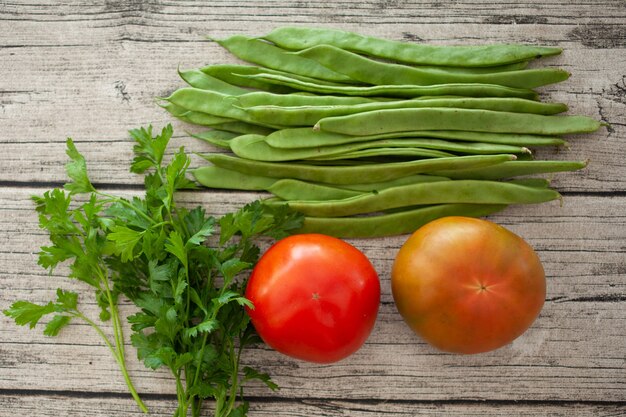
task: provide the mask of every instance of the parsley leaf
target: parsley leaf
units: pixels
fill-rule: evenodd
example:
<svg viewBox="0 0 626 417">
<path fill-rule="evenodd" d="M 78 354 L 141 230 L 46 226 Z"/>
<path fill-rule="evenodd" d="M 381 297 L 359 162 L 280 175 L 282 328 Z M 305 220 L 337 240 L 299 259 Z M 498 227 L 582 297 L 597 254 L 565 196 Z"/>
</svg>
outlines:
<svg viewBox="0 0 626 417">
<path fill-rule="evenodd" d="M 140 242 L 144 232 L 131 229 L 129 227 L 121 225 L 116 225 L 111 228 L 111 232 L 107 236 L 107 240 L 114 242 L 114 253 L 121 256 L 122 263 L 130 261 L 135 257 L 134 250 L 138 243 Z"/>
<path fill-rule="evenodd" d="M 302 216 L 285 208 L 269 209 L 257 201 L 218 218 L 210 215 L 200 206 L 190 209 L 179 206 L 176 196 L 181 190 L 195 190 L 197 185 L 186 176 L 192 161 L 181 147 L 166 161 L 167 147 L 173 135 L 173 129 L 169 124 L 156 135 L 151 126 L 130 131 L 135 156 L 130 165 L 131 172 L 144 174 L 145 194 L 130 199 L 108 194 L 96 189 L 89 179 L 85 158 L 78 151 L 71 139 L 67 140 L 67 151 L 70 161 L 65 167 L 70 180 L 63 189 L 54 189 L 32 198 L 39 217 L 39 226 L 48 233 L 51 243 L 40 248 L 38 264 L 52 272 L 60 263 L 69 263 L 69 278 L 78 280 L 89 286 L 100 310 L 99 321 L 110 323 L 112 336 L 108 337 L 99 324 L 79 310 L 77 293 L 58 290 L 56 300 L 39 305 L 25 300 L 15 302 L 4 313 L 14 319 L 16 324 L 34 327 L 45 318 L 50 317 L 44 328 L 44 335 L 55 336 L 74 319 L 84 320 L 97 331 L 119 364 L 130 391 L 142 411 L 146 409 L 128 376 L 118 303 L 121 296 L 131 301 L 138 310 L 127 317 L 132 332 L 130 339 L 139 359 L 150 369 L 168 368 L 175 380 L 178 400 L 177 416 L 199 415 L 204 399 L 211 397 L 221 405 L 217 417 L 246 416 L 249 404 L 240 397 L 247 382 L 257 379 L 276 389 L 269 376 L 253 368 L 241 366 L 241 351 L 259 340 L 245 311 L 253 305 L 244 297 L 247 275 L 261 254 L 256 239 L 283 237 L 302 225 Z"/>
<path fill-rule="evenodd" d="M 10 308 L 4 311 L 4 314 L 14 319 L 17 325 L 29 325 L 30 328 L 34 328 L 43 316 L 55 312 L 55 307 L 52 302 L 42 305 L 35 304 L 27 301 L 17 301 L 12 304 Z"/>
<path fill-rule="evenodd" d="M 84 158 L 78 151 L 73 142 L 69 137 L 66 142 L 67 148 L 66 153 L 71 158 L 71 162 L 67 163 L 65 167 L 68 175 L 72 182 L 65 185 L 65 189 L 69 191 L 71 195 L 81 193 L 88 193 L 96 191 L 88 178 L 86 162 Z"/>
</svg>

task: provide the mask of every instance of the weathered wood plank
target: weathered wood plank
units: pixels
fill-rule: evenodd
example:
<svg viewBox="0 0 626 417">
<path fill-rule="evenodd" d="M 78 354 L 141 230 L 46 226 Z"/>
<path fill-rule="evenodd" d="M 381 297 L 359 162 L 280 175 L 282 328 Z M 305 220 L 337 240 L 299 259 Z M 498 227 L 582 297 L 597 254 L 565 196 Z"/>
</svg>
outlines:
<svg viewBox="0 0 626 417">
<path fill-rule="evenodd" d="M 348 360 L 329 366 L 306 364 L 286 358 L 262 346 L 249 350 L 244 361 L 271 373 L 282 388 L 278 396 L 288 398 L 314 398 L 460 400 L 585 400 L 589 401 L 626 400 L 623 382 L 626 377 L 626 352 L 624 348 L 626 309 L 626 260 L 623 255 L 626 235 L 626 197 L 603 198 L 572 196 L 560 208 L 559 203 L 513 208 L 491 218 L 526 238 L 537 250 L 544 264 L 548 280 L 547 302 L 539 319 L 526 334 L 509 346 L 491 353 L 473 356 L 450 355 L 437 352 L 411 333 L 396 312 L 390 292 L 389 275 L 394 255 L 406 236 L 372 240 L 364 239 L 351 241 L 371 259 L 380 275 L 383 293 L 379 319 L 374 332 L 364 347 Z M 83 325 L 71 326 L 55 339 L 46 338 L 38 332 L 12 326 L 6 317 L 2 317 L 0 329 L 0 366 L 3 370 L 0 389 L 19 389 L 24 384 L 34 384 L 38 389 L 124 392 L 125 388 L 113 361 L 96 336 Z M 42 189 L 18 190 L 2 190 L 0 233 L 0 306 L 5 306 L 18 297 L 40 302 L 49 299 L 58 285 L 81 290 L 81 284 L 62 281 L 62 267 L 50 277 L 37 267 L 34 253 L 47 239 L 37 228 L 35 215 L 27 198 L 30 193 L 41 193 Z M 217 213 L 223 213 L 261 194 L 213 193 L 185 193 L 181 200 L 188 205 L 204 204 Z M 173 393 L 170 379 L 164 372 L 153 373 L 131 358 L 130 369 L 141 392 Z M 92 317 L 97 314 L 95 303 L 84 297 L 84 308 Z M 267 389 L 259 385 L 250 388 L 251 395 L 269 396 Z M 55 377 L 41 380 L 40 376 L 51 374 Z"/>
<path fill-rule="evenodd" d="M 252 415 L 306 416 L 443 415 L 501 415 L 602 416 L 626 414 L 626 353 L 624 345 L 626 338 L 626 196 L 626 87 L 625 83 L 626 11 L 623 0 L 536 1 L 497 3 L 482 0 L 436 1 L 353 0 L 310 2 L 216 0 L 211 2 L 140 0 L 73 1 L 51 4 L 13 0 L 0 2 L 0 178 L 0 206 L 0 310 L 18 297 L 40 302 L 49 299 L 60 281 L 65 288 L 81 289 L 81 285 L 60 280 L 65 271 L 62 267 L 50 277 L 36 265 L 36 249 L 47 240 L 38 229 L 28 195 L 44 190 L 32 185 L 63 182 L 65 157 L 62 142 L 71 135 L 89 161 L 94 182 L 119 186 L 140 184 L 141 178 L 127 173 L 132 148 L 126 130 L 151 123 L 160 128 L 172 119 L 154 104 L 154 96 L 164 96 L 183 84 L 176 77 L 176 68 L 237 61 L 204 36 L 223 37 L 236 33 L 263 34 L 280 25 L 309 25 L 338 28 L 394 39 L 442 44 L 514 42 L 563 46 L 564 54 L 536 64 L 562 67 L 573 73 L 569 81 L 542 89 L 543 98 L 569 103 L 571 113 L 586 114 L 612 124 L 593 135 L 571 138 L 572 148 L 555 153 L 552 148 L 538 153 L 539 158 L 590 159 L 590 167 L 580 172 L 555 175 L 554 186 L 569 193 L 562 208 L 557 203 L 513 208 L 491 218 L 525 237 L 539 251 L 548 275 L 548 299 L 539 319 L 528 332 L 511 345 L 491 353 L 471 357 L 437 353 L 411 333 L 394 310 L 388 278 L 393 257 L 404 238 L 352 241 L 373 260 L 382 280 L 383 298 L 378 324 L 364 348 L 348 360 L 332 366 L 319 366 L 292 361 L 260 345 L 248 352 L 245 361 L 271 373 L 283 389 L 276 394 L 259 385 L 251 386 Z M 139 415 L 109 354 L 86 325 L 71 325 L 57 338 L 45 338 L 40 332 L 16 327 L 0 315 L 0 415 Z M 156 415 L 171 415 L 174 402 L 172 380 L 163 372 L 151 372 L 135 360 L 129 346 L 130 370 Z M 182 199 L 187 204 L 204 204 L 217 214 L 234 209 L 259 195 L 216 192 L 183 194 Z M 183 136 L 185 125 L 176 123 L 177 143 L 196 151 L 209 149 Z M 89 315 L 96 315 L 97 306 L 86 296 L 82 304 Z"/>
<path fill-rule="evenodd" d="M 250 417 L 274 416 L 287 417 L 337 417 L 341 416 L 360 417 L 371 417 L 385 415 L 391 415 L 403 417 L 425 416 L 436 417 L 463 417 L 482 416 L 486 417 L 509 416 L 591 417 L 613 417 L 625 413 L 624 406 L 617 404 L 594 404 L 574 403 L 568 404 L 524 403 L 520 404 L 447 403 L 440 404 L 424 402 L 397 403 L 386 401 L 353 402 L 344 400 L 306 399 L 292 399 L 288 401 L 257 401 L 254 397 L 250 402 Z M 60 415 L 68 417 L 82 417 L 88 415 L 92 417 L 119 416 L 145 416 L 137 409 L 131 399 L 115 397 L 97 398 L 87 398 L 58 395 L 0 395 L 0 409 L 11 410 L 12 414 L 35 417 L 56 417 Z M 165 399 L 148 398 L 146 402 L 151 416 L 160 417 L 171 416 L 174 410 L 173 400 Z"/>
<path fill-rule="evenodd" d="M 608 25 L 614 23 L 618 24 L 625 15 L 622 2 L 615 0 L 561 2 L 557 1 L 540 2 L 529 0 L 510 3 L 499 9 L 491 1 L 469 0 L 445 4 L 435 1 L 401 1 L 379 0 L 361 2 L 345 0 L 337 2 L 293 3 L 282 1 L 249 1 L 239 3 L 228 0 L 211 1 L 210 5 L 188 1 L 171 3 L 160 1 L 109 1 L 101 2 L 73 1 L 51 9 L 43 9 L 36 3 L 15 2 L 6 4 L 2 12 L 18 21 L 52 22 L 61 21 L 109 21 L 115 17 L 133 18 L 148 16 L 158 19 L 163 23 L 188 19 L 194 22 L 202 22 L 209 16 L 219 21 L 221 25 L 240 22 L 273 23 L 288 20 L 294 23 L 315 23 L 319 24 L 342 23 L 357 25 L 365 22 L 365 18 L 372 19 L 371 23 L 415 24 L 416 20 L 398 21 L 402 18 L 420 18 L 419 23 L 432 24 L 450 23 L 516 25 L 520 26 L 529 25 L 601 22 Z"/>
<path fill-rule="evenodd" d="M 73 6 L 42 10 L 36 6 L 12 5 L 0 11 L 0 24 L 8 27 L 0 33 L 0 60 L 3 64 L 3 79 L 10 88 L 0 92 L 2 99 L 0 118 L 4 133 L 0 140 L 6 150 L 0 157 L 0 180 L 21 182 L 63 179 L 64 149 L 53 146 L 70 135 L 80 142 L 97 142 L 90 150 L 107 170 L 93 173 L 96 182 L 138 183 L 138 179 L 127 172 L 126 157 L 130 151 L 126 130 L 150 123 L 160 127 L 172 119 L 154 104 L 154 97 L 166 95 L 183 84 L 176 77 L 176 66 L 190 67 L 212 63 L 235 62 L 234 58 L 215 44 L 202 40 L 205 35 L 221 37 L 250 28 L 246 33 L 261 34 L 282 23 L 286 15 L 297 23 L 307 23 L 296 19 L 298 12 L 310 19 L 311 8 L 277 2 L 262 8 L 266 13 L 251 14 L 259 4 L 252 3 L 236 7 L 228 2 L 218 3 L 209 11 L 188 3 L 175 6 L 158 2 L 88 5 L 77 1 Z M 624 44 L 601 41 L 609 37 L 620 39 L 619 29 L 611 30 L 613 20 L 623 18 L 624 11 L 616 1 L 602 4 L 608 16 L 600 20 L 604 26 L 587 22 L 585 4 L 520 4 L 508 14 L 485 20 L 487 4 L 482 2 L 458 3 L 444 10 L 435 3 L 421 4 L 377 2 L 362 5 L 353 2 L 351 9 L 368 14 L 383 10 L 385 17 L 396 18 L 419 11 L 439 17 L 438 23 L 417 26 L 409 23 L 362 25 L 360 20 L 340 27 L 391 38 L 445 43 L 518 42 L 557 44 L 565 48 L 564 55 L 545 60 L 545 64 L 560 66 L 572 72 L 572 78 L 564 83 L 543 89 L 546 99 L 562 100 L 570 105 L 572 114 L 584 114 L 610 122 L 611 126 L 592 135 L 571 138 L 573 148 L 554 154 L 554 150 L 538 151 L 538 158 L 589 159 L 592 165 L 582 174 L 559 176 L 558 187 L 571 191 L 618 191 L 624 189 L 626 125 L 624 118 L 626 107 L 623 69 L 626 57 L 618 52 Z M 462 16 L 481 24 L 456 26 L 453 34 L 447 25 Z M 210 26 L 198 16 L 226 14 L 228 19 Z M 549 18 L 537 21 L 527 18 L 535 7 Z M 321 17 L 335 15 L 331 7 L 320 7 Z M 330 20 L 323 24 L 337 27 L 341 20 Z M 177 123 L 179 135 L 183 136 L 184 125 Z M 533 38 L 529 37 L 527 28 L 532 28 Z M 254 22 L 252 27 L 241 22 Z M 562 19 L 555 25 L 552 19 Z"/>
</svg>

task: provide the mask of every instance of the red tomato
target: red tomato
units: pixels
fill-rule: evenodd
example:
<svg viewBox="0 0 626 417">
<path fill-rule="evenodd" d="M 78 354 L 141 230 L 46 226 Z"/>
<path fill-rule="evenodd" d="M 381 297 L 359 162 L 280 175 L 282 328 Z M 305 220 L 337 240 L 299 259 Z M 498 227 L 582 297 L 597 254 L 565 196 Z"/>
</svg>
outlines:
<svg viewBox="0 0 626 417">
<path fill-rule="evenodd" d="M 486 220 L 463 217 L 447 217 L 433 221 L 419 229 L 409 238 L 399 251 L 392 269 L 392 291 L 398 310 L 410 327 L 428 342 L 441 350 L 460 353 L 477 353 L 493 350 L 509 343 L 522 334 L 534 321 L 539 314 L 545 300 L 546 286 L 543 267 L 536 253 L 523 239 L 504 228 Z"/>
<path fill-rule="evenodd" d="M 253 325 L 263 340 L 277 351 L 295 358 L 318 363 L 330 363 L 343 359 L 359 349 L 370 334 L 376 319 L 380 298 L 380 286 L 377 273 L 367 258 L 358 249 L 337 238 L 318 234 L 301 234 L 282 239 L 267 250 L 255 267 L 247 284 L 246 297 L 254 304 L 254 309 L 248 310 Z"/>
</svg>

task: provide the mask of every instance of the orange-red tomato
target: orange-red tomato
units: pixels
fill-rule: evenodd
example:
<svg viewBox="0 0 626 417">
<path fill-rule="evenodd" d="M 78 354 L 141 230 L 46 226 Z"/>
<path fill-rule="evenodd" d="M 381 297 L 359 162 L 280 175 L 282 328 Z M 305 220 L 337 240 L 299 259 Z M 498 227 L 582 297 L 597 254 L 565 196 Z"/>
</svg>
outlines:
<svg viewBox="0 0 626 417">
<path fill-rule="evenodd" d="M 494 223 L 481 219 L 462 217 L 446 217 L 431 222 L 417 230 L 401 248 L 395 260 L 392 271 L 392 292 L 398 310 L 410 327 L 425 340 L 441 350 L 459 353 L 476 353 L 490 351 L 506 345 L 526 331 L 538 316 L 544 303 L 546 288 L 544 271 L 540 260 L 530 245 L 512 232 Z"/>
<path fill-rule="evenodd" d="M 373 329 L 380 301 L 380 285 L 376 271 L 364 254 L 348 243 L 336 238 L 319 234 L 299 234 L 282 239 L 267 250 L 254 268 L 247 285 L 246 296 L 255 307 L 248 310 L 252 322 L 260 337 L 270 346 L 281 353 L 303 360 L 321 363 L 331 363 L 349 356 L 361 347 Z"/>
</svg>

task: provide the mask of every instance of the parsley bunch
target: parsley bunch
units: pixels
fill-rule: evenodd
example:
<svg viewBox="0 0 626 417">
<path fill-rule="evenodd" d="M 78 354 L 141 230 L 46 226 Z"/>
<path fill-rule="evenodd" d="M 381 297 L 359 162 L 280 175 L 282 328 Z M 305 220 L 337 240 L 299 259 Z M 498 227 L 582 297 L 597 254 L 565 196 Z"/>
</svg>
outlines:
<svg viewBox="0 0 626 417">
<path fill-rule="evenodd" d="M 270 209 L 256 201 L 219 218 L 212 217 L 200 206 L 190 210 L 177 205 L 175 191 L 197 188 L 185 175 L 191 160 L 181 147 L 168 164 L 164 163 L 165 151 L 173 133 L 169 125 L 153 138 L 152 127 L 133 130 L 129 133 L 136 143 L 130 171 L 145 175 L 145 196 L 128 199 L 101 192 L 94 187 L 88 177 L 85 159 L 77 150 L 70 138 L 67 142 L 67 153 L 71 160 L 65 167 L 71 181 L 63 189 L 55 189 L 33 197 L 39 217 L 39 226 L 49 233 L 51 245 L 41 248 L 38 264 L 51 271 L 61 263 L 69 261 L 69 277 L 83 282 L 93 288 L 100 310 L 100 324 L 79 310 L 77 293 L 58 289 L 56 300 L 40 305 L 25 301 L 17 301 L 4 312 L 18 324 L 33 327 L 45 316 L 54 315 L 45 325 L 44 334 L 54 336 L 73 319 L 85 320 L 100 335 L 118 363 L 130 392 L 142 410 L 147 412 L 131 381 L 126 368 L 124 341 L 118 303 L 121 294 L 138 306 L 138 312 L 128 317 L 132 330 L 131 341 L 146 366 L 153 369 L 164 367 L 170 370 L 176 382 L 178 404 L 174 417 L 199 416 L 205 399 L 215 399 L 215 417 L 238 417 L 247 415 L 248 404 L 243 398 L 243 385 L 251 379 L 261 380 L 274 390 L 276 386 L 267 375 L 240 363 L 242 349 L 258 341 L 244 308 L 252 305 L 244 296 L 246 280 L 242 273 L 252 268 L 261 253 L 255 239 L 265 236 L 280 239 L 301 226 L 302 216 L 284 209 Z M 106 321 L 111 321 L 113 337 L 108 337 L 101 326 Z"/>
</svg>

